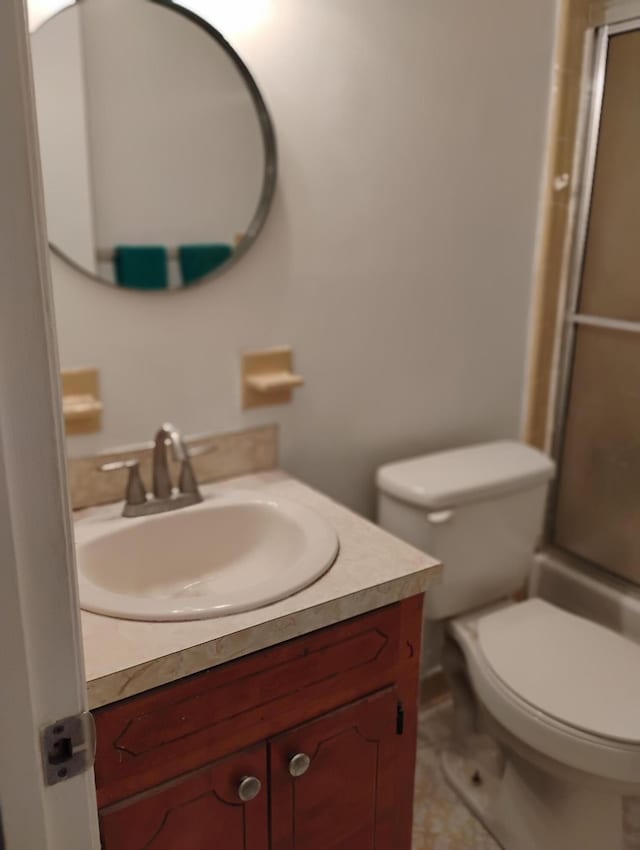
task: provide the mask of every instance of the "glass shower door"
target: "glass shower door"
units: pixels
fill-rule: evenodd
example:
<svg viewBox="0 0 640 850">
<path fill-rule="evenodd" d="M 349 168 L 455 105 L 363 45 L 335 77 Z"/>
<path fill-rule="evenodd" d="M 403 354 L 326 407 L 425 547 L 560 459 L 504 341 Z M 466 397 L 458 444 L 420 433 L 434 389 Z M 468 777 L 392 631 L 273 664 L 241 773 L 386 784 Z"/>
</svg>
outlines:
<svg viewBox="0 0 640 850">
<path fill-rule="evenodd" d="M 559 470 L 552 535 L 555 545 L 640 585 L 640 20 L 601 29 L 598 35 L 592 109 L 586 153 L 584 195 L 578 221 L 578 243 L 567 322 L 563 400 L 563 419 L 558 450 Z"/>
</svg>

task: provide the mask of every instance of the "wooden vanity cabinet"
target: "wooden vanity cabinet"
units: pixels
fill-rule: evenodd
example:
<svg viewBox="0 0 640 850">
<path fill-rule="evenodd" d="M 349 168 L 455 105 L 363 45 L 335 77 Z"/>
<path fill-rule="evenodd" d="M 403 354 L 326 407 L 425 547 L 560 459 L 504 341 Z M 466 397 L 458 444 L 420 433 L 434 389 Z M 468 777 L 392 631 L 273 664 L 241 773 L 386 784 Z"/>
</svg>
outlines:
<svg viewBox="0 0 640 850">
<path fill-rule="evenodd" d="M 103 850 L 371 850 L 410 850 L 422 599 L 417 596 L 94 711 L 97 733 L 96 780 Z"/>
<path fill-rule="evenodd" d="M 227 850 L 268 850 L 268 813 L 267 794 L 259 793 L 249 806 L 238 798 L 238 777 L 249 775 L 258 779 L 266 787 L 267 771 L 266 747 L 261 745 L 182 776 L 101 811 L 100 822 L 102 845 L 105 850 L 141 850 L 148 847 L 157 850 L 211 850 L 218 847 Z"/>
</svg>

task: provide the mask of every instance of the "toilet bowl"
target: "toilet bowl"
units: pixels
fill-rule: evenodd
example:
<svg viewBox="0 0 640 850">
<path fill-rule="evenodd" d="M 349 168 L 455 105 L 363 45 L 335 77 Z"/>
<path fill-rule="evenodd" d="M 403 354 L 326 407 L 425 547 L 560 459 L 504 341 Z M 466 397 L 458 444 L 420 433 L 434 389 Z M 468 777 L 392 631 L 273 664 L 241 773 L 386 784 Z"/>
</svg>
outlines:
<svg viewBox="0 0 640 850">
<path fill-rule="evenodd" d="M 640 643 L 586 615 L 597 610 L 598 583 L 591 581 L 590 602 L 583 611 L 566 609 L 565 600 L 532 596 L 518 603 L 511 598 L 531 571 L 553 465 L 544 455 L 519 443 L 503 442 L 455 450 L 389 465 L 378 470 L 379 524 L 444 561 L 443 583 L 425 604 L 427 635 L 442 630 L 444 668 L 453 689 L 457 734 L 442 760 L 446 776 L 456 790 L 506 850 L 625 850 L 640 846 L 640 720 Z M 574 570 L 547 563 L 536 568 L 562 576 L 536 585 L 575 587 L 574 600 L 580 599 L 581 575 Z M 620 589 L 607 588 L 607 610 Z"/>
</svg>

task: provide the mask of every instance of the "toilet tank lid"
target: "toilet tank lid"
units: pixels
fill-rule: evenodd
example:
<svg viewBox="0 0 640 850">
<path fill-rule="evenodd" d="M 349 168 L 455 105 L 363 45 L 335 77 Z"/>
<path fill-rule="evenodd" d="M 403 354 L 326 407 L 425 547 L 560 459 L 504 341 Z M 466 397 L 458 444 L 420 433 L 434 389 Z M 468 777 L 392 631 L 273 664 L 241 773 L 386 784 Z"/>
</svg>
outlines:
<svg viewBox="0 0 640 850">
<path fill-rule="evenodd" d="M 382 466 L 377 472 L 377 483 L 379 490 L 406 502 L 434 510 L 454 507 L 549 481 L 553 477 L 555 465 L 549 457 L 537 450 L 516 441 L 499 441 L 430 454 Z"/>
</svg>

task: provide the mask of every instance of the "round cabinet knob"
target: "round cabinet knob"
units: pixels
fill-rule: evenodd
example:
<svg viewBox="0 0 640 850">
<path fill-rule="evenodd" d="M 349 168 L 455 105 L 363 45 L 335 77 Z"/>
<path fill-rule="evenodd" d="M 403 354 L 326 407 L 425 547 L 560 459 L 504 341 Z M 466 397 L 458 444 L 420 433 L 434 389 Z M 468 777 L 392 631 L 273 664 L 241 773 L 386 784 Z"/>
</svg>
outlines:
<svg viewBox="0 0 640 850">
<path fill-rule="evenodd" d="M 238 787 L 238 795 L 241 801 L 246 802 L 250 801 L 257 797 L 260 792 L 262 787 L 262 782 L 256 777 L 248 776 L 242 778 Z"/>
<path fill-rule="evenodd" d="M 298 753 L 291 758 L 289 764 L 289 772 L 291 776 L 296 777 L 304 775 L 308 770 L 312 761 L 309 756 L 303 753 Z"/>
</svg>

